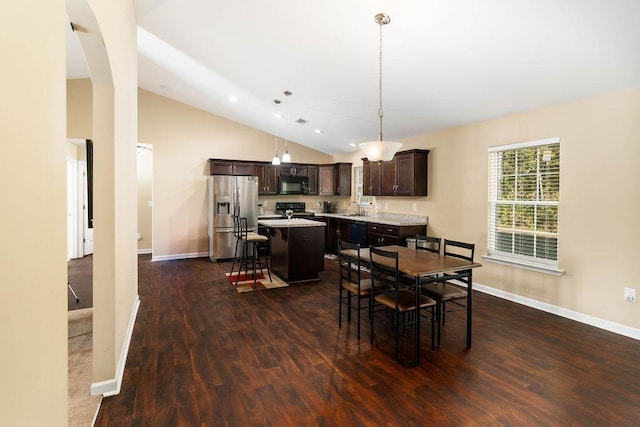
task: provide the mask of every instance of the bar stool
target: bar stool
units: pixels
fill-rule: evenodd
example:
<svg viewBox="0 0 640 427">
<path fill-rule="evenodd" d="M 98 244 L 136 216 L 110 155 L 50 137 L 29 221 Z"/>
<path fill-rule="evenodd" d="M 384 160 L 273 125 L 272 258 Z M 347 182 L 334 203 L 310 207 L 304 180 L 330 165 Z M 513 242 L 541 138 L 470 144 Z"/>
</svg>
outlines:
<svg viewBox="0 0 640 427">
<path fill-rule="evenodd" d="M 240 218 L 236 209 L 234 209 L 234 214 L 232 215 L 233 223 L 233 232 L 235 243 L 233 258 L 231 269 L 229 275 L 232 276 L 234 271 L 235 266 L 238 255 L 238 247 L 242 240 L 242 237 L 240 231 L 240 225 L 239 218 Z"/>
<path fill-rule="evenodd" d="M 266 268 L 270 282 L 271 278 L 270 267 L 265 254 L 261 260 L 260 253 L 264 253 L 262 246 L 268 244 L 269 240 L 268 236 L 261 235 L 255 232 L 248 232 L 247 217 L 238 218 L 240 237 L 242 244 L 242 251 L 239 269 L 235 285 L 237 285 L 244 265 L 245 276 L 248 276 L 249 269 L 251 265 L 252 276 L 254 280 L 254 288 L 257 282 L 256 268 L 260 268 L 260 273 L 264 275 L 263 268 Z"/>
</svg>

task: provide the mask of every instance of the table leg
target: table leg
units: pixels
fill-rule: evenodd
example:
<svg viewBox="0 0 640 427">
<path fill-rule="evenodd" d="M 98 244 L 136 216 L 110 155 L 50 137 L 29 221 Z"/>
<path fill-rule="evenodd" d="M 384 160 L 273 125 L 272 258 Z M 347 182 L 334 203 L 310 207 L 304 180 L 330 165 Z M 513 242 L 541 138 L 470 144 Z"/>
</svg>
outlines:
<svg viewBox="0 0 640 427">
<path fill-rule="evenodd" d="M 472 285 L 472 273 L 469 269 L 468 280 L 468 285 L 467 292 L 468 290 L 467 299 L 467 349 L 470 349 L 472 344 L 472 298 L 473 292 Z"/>
<path fill-rule="evenodd" d="M 421 322 L 420 315 L 420 294 L 421 292 L 420 277 L 416 275 L 415 280 L 415 293 L 416 297 L 415 308 L 416 311 L 415 316 L 415 320 L 416 324 L 415 329 L 415 366 L 419 366 L 420 346 L 420 326 Z"/>
</svg>

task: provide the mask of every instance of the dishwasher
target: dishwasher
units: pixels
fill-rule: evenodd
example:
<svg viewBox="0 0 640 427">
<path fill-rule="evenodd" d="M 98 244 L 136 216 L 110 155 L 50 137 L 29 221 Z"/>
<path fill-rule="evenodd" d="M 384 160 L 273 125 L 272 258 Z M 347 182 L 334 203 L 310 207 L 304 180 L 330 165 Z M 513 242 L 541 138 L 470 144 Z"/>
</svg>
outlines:
<svg viewBox="0 0 640 427">
<path fill-rule="evenodd" d="M 365 222 L 353 222 L 349 224 L 349 242 L 353 244 L 358 244 L 362 247 L 367 247 L 367 226 Z"/>
</svg>

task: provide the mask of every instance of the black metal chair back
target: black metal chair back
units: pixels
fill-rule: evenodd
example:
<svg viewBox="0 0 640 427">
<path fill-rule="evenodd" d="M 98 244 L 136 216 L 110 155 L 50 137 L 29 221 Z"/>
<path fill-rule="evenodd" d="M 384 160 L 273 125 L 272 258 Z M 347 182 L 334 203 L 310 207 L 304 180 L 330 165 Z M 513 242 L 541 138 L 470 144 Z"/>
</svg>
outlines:
<svg viewBox="0 0 640 427">
<path fill-rule="evenodd" d="M 399 338 L 400 328 L 410 327 L 414 329 L 415 349 L 414 356 L 417 364 L 419 351 L 418 344 L 418 329 L 415 325 L 423 319 L 431 320 L 432 351 L 434 347 L 434 309 L 436 302 L 431 298 L 421 295 L 416 309 L 416 290 L 411 290 L 401 285 L 400 280 L 401 275 L 399 271 L 399 257 L 397 252 L 389 251 L 370 246 L 370 264 L 372 279 L 372 289 L 370 302 L 372 317 L 370 324 L 370 341 L 373 346 L 373 335 L 375 316 L 375 304 L 379 304 L 386 311 L 392 311 L 391 323 L 393 328 L 394 340 L 394 360 L 398 361 Z M 427 316 L 422 314 L 423 309 L 427 311 Z"/>
<path fill-rule="evenodd" d="M 351 321 L 351 312 L 354 308 L 357 312 L 357 338 L 360 339 L 360 311 L 364 309 L 369 309 L 370 305 L 362 305 L 362 300 L 369 298 L 371 287 L 371 279 L 366 276 L 361 268 L 360 245 L 338 240 L 338 257 L 340 273 L 339 292 L 339 328 L 342 324 L 342 305 L 347 305 L 347 320 Z M 351 250 L 356 252 L 355 256 L 345 253 L 344 250 Z M 356 305 L 353 304 L 352 298 L 356 298 Z"/>
<path fill-rule="evenodd" d="M 354 284 L 358 284 L 361 276 L 360 261 L 360 244 L 353 244 L 342 240 L 338 240 L 338 255 L 340 271 L 340 278 Z M 356 256 L 352 256 L 344 253 L 343 250 L 352 250 L 356 251 Z"/>
<path fill-rule="evenodd" d="M 423 286 L 423 292 L 433 298 L 438 302 L 436 314 L 438 321 L 438 332 L 437 336 L 438 346 L 441 342 L 441 328 L 445 323 L 446 317 L 446 313 L 456 311 L 467 309 L 467 305 L 463 302 L 468 296 L 467 290 L 450 281 L 454 280 L 459 281 L 469 286 L 471 270 L 467 269 L 444 274 L 437 278 L 437 283 L 428 283 Z M 445 239 L 443 252 L 444 256 L 453 257 L 473 262 L 475 248 L 475 244 Z M 447 309 L 447 303 L 449 303 L 449 309 Z"/>
<path fill-rule="evenodd" d="M 438 254 L 440 253 L 442 239 L 440 238 L 417 234 L 415 237 L 416 241 L 416 250 L 421 250 L 430 252 Z"/>
<path fill-rule="evenodd" d="M 444 244 L 444 255 L 458 258 L 473 262 L 475 249 L 475 244 L 445 239 Z"/>
</svg>

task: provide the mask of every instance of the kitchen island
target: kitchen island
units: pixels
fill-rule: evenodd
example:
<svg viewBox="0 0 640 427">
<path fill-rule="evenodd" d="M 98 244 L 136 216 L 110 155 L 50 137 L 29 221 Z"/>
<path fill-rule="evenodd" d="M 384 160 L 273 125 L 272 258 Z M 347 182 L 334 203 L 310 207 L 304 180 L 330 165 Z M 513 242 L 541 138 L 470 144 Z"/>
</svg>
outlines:
<svg viewBox="0 0 640 427">
<path fill-rule="evenodd" d="M 289 283 L 305 282 L 319 279 L 318 273 L 324 270 L 324 247 L 325 223 L 311 220 L 294 218 L 290 220 L 286 219 L 265 219 L 257 221 L 259 225 L 268 227 L 269 232 L 271 261 L 271 271 Z"/>
</svg>

